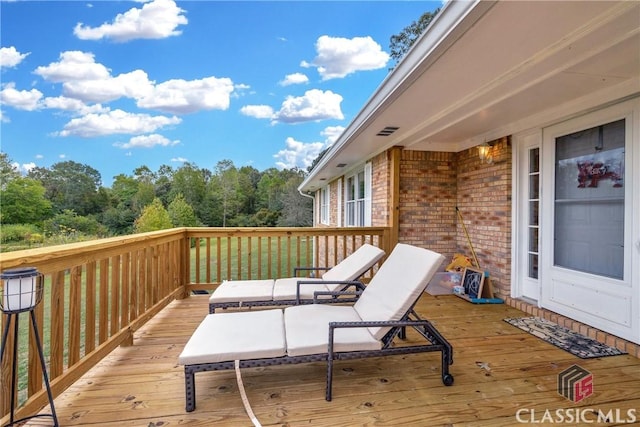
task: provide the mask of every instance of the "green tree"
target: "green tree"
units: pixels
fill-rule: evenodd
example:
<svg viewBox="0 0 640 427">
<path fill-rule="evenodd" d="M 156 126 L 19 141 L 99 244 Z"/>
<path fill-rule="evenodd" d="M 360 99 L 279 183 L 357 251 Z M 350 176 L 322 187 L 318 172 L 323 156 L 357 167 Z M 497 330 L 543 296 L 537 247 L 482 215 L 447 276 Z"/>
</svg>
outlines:
<svg viewBox="0 0 640 427">
<path fill-rule="evenodd" d="M 12 164 L 11 160 L 6 153 L 0 151 L 0 189 L 4 189 L 7 184 L 13 180 L 21 177 L 20 173 Z"/>
<path fill-rule="evenodd" d="M 238 194 L 239 212 L 246 215 L 252 215 L 256 212 L 257 206 L 256 196 L 258 183 L 261 177 L 261 173 L 255 168 L 251 166 L 244 166 L 238 169 Z"/>
<path fill-rule="evenodd" d="M 191 206 L 199 219 L 204 213 L 205 209 L 203 205 L 203 201 L 206 196 L 208 171 L 198 168 L 194 163 L 185 163 L 173 173 L 171 189 L 169 193 L 169 200 L 173 200 L 178 194 L 182 194 L 186 202 Z"/>
<path fill-rule="evenodd" d="M 218 162 L 215 168 L 213 179 L 215 182 L 213 187 L 217 197 L 220 201 L 220 205 L 222 217 L 222 226 L 227 227 L 227 220 L 234 217 L 237 213 L 238 209 L 238 171 L 231 160 L 223 160 Z"/>
<path fill-rule="evenodd" d="M 170 194 L 172 186 L 173 179 L 173 175 L 174 171 L 171 166 L 167 165 L 161 165 L 158 170 L 156 174 L 155 187 L 155 192 L 157 197 L 161 199 L 164 204 L 168 204 L 170 201 Z"/>
<path fill-rule="evenodd" d="M 277 211 L 281 210 L 281 197 L 282 189 L 286 181 L 285 172 L 279 170 L 275 168 L 269 168 L 262 173 L 260 180 L 257 185 L 257 193 L 258 209 L 266 209 L 270 211 Z"/>
<path fill-rule="evenodd" d="M 296 169 L 289 170 L 290 176 L 283 187 L 281 198 L 282 204 L 281 216 L 280 216 L 276 225 L 280 226 L 292 227 L 313 226 L 313 199 L 303 196 L 299 193 L 298 188 L 304 178 L 304 173 Z"/>
<path fill-rule="evenodd" d="M 396 66 L 418 39 L 439 12 L 441 8 L 439 8 L 432 12 L 425 12 L 418 20 L 413 22 L 402 30 L 399 34 L 392 35 L 390 38 L 390 56 L 395 62 Z"/>
<path fill-rule="evenodd" d="M 108 208 L 102 213 L 101 222 L 108 230 L 110 234 L 117 235 L 125 235 L 134 233 L 134 224 L 137 217 L 136 213 L 130 209 L 123 209 L 113 206 Z"/>
<path fill-rule="evenodd" d="M 172 228 L 171 218 L 170 218 L 169 214 L 162 204 L 159 198 L 155 198 L 152 203 L 143 209 L 141 214 L 135 221 L 134 229 L 136 233 L 140 233 L 164 229 Z"/>
<path fill-rule="evenodd" d="M 45 197 L 51 201 L 54 212 L 59 213 L 65 210 L 73 210 L 79 215 L 83 216 L 101 212 L 105 207 L 104 194 L 99 192 L 101 185 L 101 177 L 99 172 L 90 166 L 71 161 L 55 163 L 50 169 L 38 167 L 29 172 L 29 177 L 39 180 L 45 188 Z"/>
<path fill-rule="evenodd" d="M 50 202 L 44 197 L 45 189 L 39 181 L 28 178 L 23 178 L 18 176 L 10 180 L 0 190 L 0 222 L 4 224 L 33 224 L 38 223 L 52 215 L 52 207 Z"/>
<path fill-rule="evenodd" d="M 179 193 L 168 206 L 168 213 L 173 227 L 192 227 L 198 225 L 198 220 L 192 207 L 186 201 L 183 195 Z"/>
</svg>

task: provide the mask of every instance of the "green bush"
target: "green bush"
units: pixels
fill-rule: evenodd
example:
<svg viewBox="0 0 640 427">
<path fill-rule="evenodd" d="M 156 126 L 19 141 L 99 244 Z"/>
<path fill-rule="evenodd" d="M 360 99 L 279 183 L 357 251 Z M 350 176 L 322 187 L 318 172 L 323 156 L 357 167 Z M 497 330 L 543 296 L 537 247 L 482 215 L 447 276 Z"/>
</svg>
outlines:
<svg viewBox="0 0 640 427">
<path fill-rule="evenodd" d="M 33 236 L 40 235 L 41 232 L 36 225 L 30 224 L 3 224 L 0 230 L 0 243 L 4 244 L 11 243 L 30 241 Z"/>
<path fill-rule="evenodd" d="M 81 216 L 77 215 L 73 210 L 66 210 L 61 213 L 57 214 L 52 218 L 44 221 L 43 229 L 46 234 L 50 236 L 61 235 L 72 236 L 77 235 L 100 236 L 105 236 L 108 232 L 105 226 L 101 224 L 93 217 Z"/>
</svg>

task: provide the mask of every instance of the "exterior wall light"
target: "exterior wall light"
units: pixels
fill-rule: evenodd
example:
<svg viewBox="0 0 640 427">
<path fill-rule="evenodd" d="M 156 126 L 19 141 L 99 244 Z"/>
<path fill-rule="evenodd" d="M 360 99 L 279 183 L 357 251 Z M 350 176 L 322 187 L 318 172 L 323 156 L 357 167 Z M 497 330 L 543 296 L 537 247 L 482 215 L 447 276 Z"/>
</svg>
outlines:
<svg viewBox="0 0 640 427">
<path fill-rule="evenodd" d="M 478 151 L 481 164 L 482 163 L 490 164 L 493 163 L 492 146 L 493 148 L 494 143 L 492 142 L 486 142 L 485 140 L 485 142 L 479 145 L 478 146 Z"/>
</svg>

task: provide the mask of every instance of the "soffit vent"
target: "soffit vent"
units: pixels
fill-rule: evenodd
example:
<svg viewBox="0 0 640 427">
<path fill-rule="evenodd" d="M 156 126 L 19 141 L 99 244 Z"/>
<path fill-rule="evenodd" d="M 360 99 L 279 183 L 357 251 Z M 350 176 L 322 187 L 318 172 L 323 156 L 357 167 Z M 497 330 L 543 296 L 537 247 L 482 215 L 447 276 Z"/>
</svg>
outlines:
<svg viewBox="0 0 640 427">
<path fill-rule="evenodd" d="M 384 128 L 375 135 L 379 136 L 388 136 L 392 134 L 400 128 L 398 127 L 388 126 Z"/>
</svg>

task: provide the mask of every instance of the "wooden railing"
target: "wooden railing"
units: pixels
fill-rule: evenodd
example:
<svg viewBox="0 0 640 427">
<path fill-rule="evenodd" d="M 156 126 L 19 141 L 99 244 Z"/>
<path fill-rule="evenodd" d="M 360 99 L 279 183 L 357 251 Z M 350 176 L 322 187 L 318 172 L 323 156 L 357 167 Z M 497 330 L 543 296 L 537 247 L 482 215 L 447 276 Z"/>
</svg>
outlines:
<svg viewBox="0 0 640 427">
<path fill-rule="evenodd" d="M 295 266 L 332 266 L 363 244 L 370 243 L 389 252 L 389 229 L 385 227 L 361 228 L 183 228 L 0 254 L 0 270 L 27 266 L 36 268 L 45 278 L 45 290 L 42 302 L 35 307 L 35 315 L 43 344 L 53 396 L 57 396 L 110 352 L 120 345 L 133 345 L 133 333 L 174 299 L 186 297 L 191 291 L 202 290 L 212 291 L 222 280 L 271 278 L 291 276 Z M 21 382 L 18 399 L 21 403 L 15 414 L 17 418 L 32 415 L 48 403 L 34 339 L 27 317 L 23 315 L 20 323 L 18 357 Z M 0 425 L 7 423 L 10 409 L 11 357 L 5 357 L 1 366 Z M 5 353 L 11 356 L 16 340 L 11 326 Z M 4 331 L 8 316 L 3 314 L 0 330 Z"/>
</svg>

